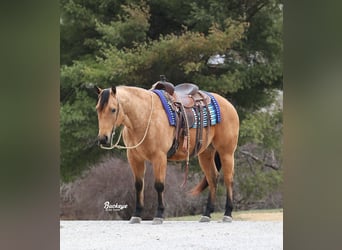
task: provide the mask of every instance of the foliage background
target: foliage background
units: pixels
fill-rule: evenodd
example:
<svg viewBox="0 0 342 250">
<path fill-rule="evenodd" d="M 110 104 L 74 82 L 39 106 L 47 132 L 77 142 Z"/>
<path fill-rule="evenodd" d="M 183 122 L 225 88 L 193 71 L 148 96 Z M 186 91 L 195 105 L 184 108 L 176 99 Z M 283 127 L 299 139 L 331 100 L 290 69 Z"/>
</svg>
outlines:
<svg viewBox="0 0 342 250">
<path fill-rule="evenodd" d="M 159 79 L 159 75 L 165 74 L 169 80 L 175 84 L 183 82 L 194 82 L 204 89 L 221 94 L 233 103 L 239 113 L 241 125 L 239 144 L 236 156 L 235 194 L 234 199 L 238 208 L 262 207 L 268 206 L 275 207 L 282 207 L 281 189 L 282 179 L 282 75 L 282 1 L 277 0 L 223 1 L 216 0 L 204 1 L 199 0 L 185 1 L 176 0 L 170 1 L 104 0 L 100 1 L 60 0 L 60 7 L 60 73 L 61 77 L 60 92 L 61 183 L 61 187 L 66 183 L 85 178 L 91 167 L 96 168 L 99 163 L 114 157 L 125 159 L 123 151 L 103 152 L 96 147 L 97 119 L 95 110 L 96 96 L 92 90 L 92 86 L 131 85 L 148 88 Z M 193 167 L 193 172 L 197 172 L 199 168 Z"/>
</svg>

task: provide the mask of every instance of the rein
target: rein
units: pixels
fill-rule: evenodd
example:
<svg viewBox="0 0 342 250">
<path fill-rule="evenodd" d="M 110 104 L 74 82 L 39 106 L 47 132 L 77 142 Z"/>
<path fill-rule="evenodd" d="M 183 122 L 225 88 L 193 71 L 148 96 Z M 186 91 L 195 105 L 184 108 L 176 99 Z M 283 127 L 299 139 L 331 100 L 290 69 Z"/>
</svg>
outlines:
<svg viewBox="0 0 342 250">
<path fill-rule="evenodd" d="M 144 141 L 147 135 L 148 130 L 150 126 L 152 118 L 154 104 L 153 101 L 153 95 L 151 92 L 151 111 L 146 129 L 143 137 L 140 141 L 140 142 L 133 146 L 124 146 L 118 145 L 120 141 L 122 135 L 123 129 L 120 130 L 120 133 L 117 141 L 113 146 L 113 141 L 115 133 L 116 127 L 116 123 L 114 126 L 111 141 L 111 146 L 109 147 L 105 147 L 107 146 L 100 145 L 101 148 L 104 149 L 110 150 L 115 148 L 122 149 L 134 149 L 140 146 Z M 117 116 L 118 118 L 119 109 L 120 105 L 118 97 L 117 99 L 118 105 L 118 109 Z M 117 118 L 116 119 L 117 121 Z"/>
</svg>

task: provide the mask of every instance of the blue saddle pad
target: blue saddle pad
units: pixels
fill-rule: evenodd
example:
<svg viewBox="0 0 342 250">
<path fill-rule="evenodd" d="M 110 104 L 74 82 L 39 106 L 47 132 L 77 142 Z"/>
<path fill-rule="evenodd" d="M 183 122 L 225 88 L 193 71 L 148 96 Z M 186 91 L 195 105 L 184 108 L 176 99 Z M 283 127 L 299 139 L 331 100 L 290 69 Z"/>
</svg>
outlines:
<svg viewBox="0 0 342 250">
<path fill-rule="evenodd" d="M 168 118 L 169 124 L 172 126 L 176 126 L 176 116 L 175 111 L 172 110 L 171 104 L 169 100 L 168 100 L 165 95 L 168 94 L 163 90 L 153 89 L 155 90 L 151 90 L 158 95 L 161 101 Z M 221 120 L 220 108 L 215 98 L 210 93 L 206 92 L 205 92 L 211 99 L 211 101 L 208 107 L 210 113 L 211 121 L 211 125 L 214 125 L 220 122 Z M 204 127 L 208 127 L 207 121 L 208 111 L 206 107 L 203 108 L 203 113 Z M 195 121 L 192 127 L 193 128 L 197 128 L 197 119 L 199 119 L 199 116 L 198 118 L 194 109 L 192 109 L 193 112 L 195 116 Z"/>
</svg>

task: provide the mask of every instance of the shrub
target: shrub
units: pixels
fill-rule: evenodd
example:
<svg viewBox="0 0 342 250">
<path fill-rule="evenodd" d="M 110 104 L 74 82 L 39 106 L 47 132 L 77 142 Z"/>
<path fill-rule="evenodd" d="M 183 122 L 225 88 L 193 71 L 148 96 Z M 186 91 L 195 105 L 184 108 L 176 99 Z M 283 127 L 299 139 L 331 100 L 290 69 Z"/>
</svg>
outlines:
<svg viewBox="0 0 342 250">
<path fill-rule="evenodd" d="M 135 208 L 135 192 L 133 176 L 128 163 L 122 160 L 113 158 L 108 158 L 96 166 L 92 167 L 79 178 L 71 183 L 63 183 L 60 188 L 61 202 L 61 217 L 65 219 L 129 219 L 132 215 Z M 196 174 L 189 174 L 188 178 L 188 182 L 185 188 L 180 187 L 184 178 L 184 174 L 181 169 L 180 164 L 170 164 L 167 169 L 167 174 L 165 186 L 164 200 L 165 204 L 165 216 L 170 217 L 201 213 L 206 197 L 193 197 L 187 193 L 193 186 L 197 184 L 202 175 Z M 154 180 L 152 166 L 146 163 L 144 201 L 145 205 L 142 215 L 143 219 L 153 219 L 157 207 L 157 194 L 154 188 Z M 108 212 L 104 210 L 104 201 L 109 201 L 111 205 L 117 203 L 123 205 L 128 204 L 127 209 L 117 212 Z"/>
</svg>

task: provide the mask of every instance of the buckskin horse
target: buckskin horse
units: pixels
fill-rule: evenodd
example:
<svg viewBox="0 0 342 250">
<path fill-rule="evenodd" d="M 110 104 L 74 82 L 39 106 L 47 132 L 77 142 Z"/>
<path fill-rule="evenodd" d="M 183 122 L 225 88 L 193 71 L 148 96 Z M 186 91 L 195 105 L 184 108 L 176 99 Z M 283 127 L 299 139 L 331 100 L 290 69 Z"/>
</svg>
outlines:
<svg viewBox="0 0 342 250">
<path fill-rule="evenodd" d="M 234 153 L 237 147 L 239 128 L 239 120 L 237 112 L 231 103 L 218 94 L 199 91 L 195 84 L 185 84 L 178 88 L 164 82 L 157 82 L 151 90 L 129 86 L 121 86 L 104 89 L 97 87 L 98 101 L 96 106 L 99 127 L 98 140 L 99 145 L 103 148 L 111 149 L 115 147 L 127 149 L 127 157 L 134 176 L 136 195 L 136 209 L 129 223 L 140 223 L 142 210 L 144 205 L 144 184 L 145 162 L 150 161 L 153 167 L 155 181 L 154 186 L 157 193 L 158 201 L 157 210 L 152 224 L 162 224 L 164 216 L 164 209 L 163 194 L 166 175 L 167 161 L 180 161 L 189 160 L 189 152 L 195 153 L 198 157 L 201 168 L 205 175 L 198 185 L 191 190 L 192 194 L 196 195 L 202 192 L 205 188 L 209 186 L 209 194 L 205 210 L 199 222 L 209 222 L 214 208 L 219 171 L 222 167 L 227 194 L 226 199 L 225 211 L 222 222 L 232 222 L 233 197 Z M 192 117 L 184 115 L 179 116 L 182 110 L 192 108 L 197 103 L 203 113 L 207 113 L 207 122 L 206 127 L 200 124 L 206 118 L 197 111 L 197 117 L 190 127 L 188 119 Z M 170 125 L 170 118 L 165 109 L 165 104 L 156 91 L 168 97 L 167 102 L 172 109 L 178 107 L 177 112 L 173 111 L 175 122 L 182 122 L 181 126 Z M 215 100 L 218 110 L 217 115 L 208 113 L 208 103 L 211 103 Z M 113 145 L 113 139 L 116 128 L 123 125 L 118 141 Z M 203 98 L 198 102 L 192 98 L 200 93 Z M 215 122 L 210 121 L 211 116 L 219 116 L 220 119 Z M 118 145 L 122 133 L 125 146 Z M 219 162 L 215 156 L 219 155 Z"/>
</svg>

